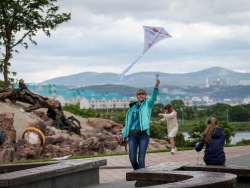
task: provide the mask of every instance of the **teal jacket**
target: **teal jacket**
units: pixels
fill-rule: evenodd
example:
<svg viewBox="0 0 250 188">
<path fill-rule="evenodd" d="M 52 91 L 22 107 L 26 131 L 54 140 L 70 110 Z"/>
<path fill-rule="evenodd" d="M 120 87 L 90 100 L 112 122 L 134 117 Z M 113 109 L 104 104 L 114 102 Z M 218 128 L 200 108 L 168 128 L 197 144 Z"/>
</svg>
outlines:
<svg viewBox="0 0 250 188">
<path fill-rule="evenodd" d="M 147 134 L 150 135 L 150 128 L 149 123 L 150 125 L 150 120 L 152 109 L 154 104 L 157 99 L 158 91 L 158 89 L 154 88 L 153 93 L 150 98 L 147 98 L 141 103 L 139 111 L 140 127 L 141 131 L 145 131 L 146 129 Z M 123 139 L 127 138 L 129 134 L 130 129 L 132 122 L 132 118 L 133 106 L 129 108 L 126 115 L 125 126 L 121 132 L 123 135 Z"/>
</svg>

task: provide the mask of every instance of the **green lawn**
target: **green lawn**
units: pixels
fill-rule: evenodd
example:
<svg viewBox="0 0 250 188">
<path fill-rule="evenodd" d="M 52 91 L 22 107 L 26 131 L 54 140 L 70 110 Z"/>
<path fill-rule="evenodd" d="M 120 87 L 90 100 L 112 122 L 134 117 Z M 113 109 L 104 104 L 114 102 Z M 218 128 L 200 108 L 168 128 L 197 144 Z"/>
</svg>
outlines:
<svg viewBox="0 0 250 188">
<path fill-rule="evenodd" d="M 195 124 L 200 124 L 198 123 L 202 120 L 184 120 L 182 121 L 181 119 L 179 122 L 178 120 L 179 127 L 179 131 L 183 131 L 187 132 L 191 130 L 192 128 L 192 126 L 193 128 Z"/>
</svg>

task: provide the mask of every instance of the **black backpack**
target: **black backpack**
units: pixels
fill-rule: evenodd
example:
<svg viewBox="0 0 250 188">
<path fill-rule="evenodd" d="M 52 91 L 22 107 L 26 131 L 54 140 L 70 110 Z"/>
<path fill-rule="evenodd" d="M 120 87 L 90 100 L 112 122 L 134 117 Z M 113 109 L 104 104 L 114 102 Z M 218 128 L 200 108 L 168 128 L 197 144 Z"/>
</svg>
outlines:
<svg viewBox="0 0 250 188">
<path fill-rule="evenodd" d="M 6 132 L 4 131 L 0 131 L 0 146 L 3 142 L 4 144 L 4 142 L 6 138 Z"/>
</svg>

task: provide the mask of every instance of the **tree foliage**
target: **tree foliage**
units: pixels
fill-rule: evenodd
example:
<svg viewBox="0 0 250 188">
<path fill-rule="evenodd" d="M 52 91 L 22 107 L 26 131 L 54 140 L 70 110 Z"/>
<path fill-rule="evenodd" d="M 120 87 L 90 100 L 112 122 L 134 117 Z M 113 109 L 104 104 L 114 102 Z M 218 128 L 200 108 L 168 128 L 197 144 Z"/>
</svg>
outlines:
<svg viewBox="0 0 250 188">
<path fill-rule="evenodd" d="M 155 123 L 151 123 L 150 126 L 150 135 L 152 138 L 165 139 L 166 139 L 167 133 L 167 127 L 162 124 Z"/>
<path fill-rule="evenodd" d="M 239 106 L 234 106 L 230 109 L 229 113 L 230 115 L 230 120 L 233 121 L 237 122 L 244 121 L 248 121 L 249 117 L 249 113 L 247 108 L 241 105 L 237 105 Z"/>
<path fill-rule="evenodd" d="M 177 147 L 182 147 L 186 146 L 186 143 L 184 134 L 181 132 L 177 132 L 175 139 L 175 143 Z"/>
<path fill-rule="evenodd" d="M 217 103 L 217 104 L 210 106 L 212 107 L 207 108 L 207 112 L 206 114 L 209 118 L 209 116 L 213 116 L 217 118 L 219 122 L 220 121 L 226 121 L 228 118 L 228 113 L 231 108 L 231 106 L 227 104 L 221 103 Z"/>
<path fill-rule="evenodd" d="M 158 117 L 159 112 L 160 113 L 164 113 L 164 106 L 165 105 L 161 104 L 157 103 L 159 104 L 155 104 L 153 107 L 151 115 L 153 117 Z"/>
<path fill-rule="evenodd" d="M 125 120 L 126 114 L 124 113 L 117 113 L 119 114 L 114 114 L 112 118 L 113 121 L 120 124 L 125 125 Z"/>
<path fill-rule="evenodd" d="M 177 113 L 177 118 L 180 119 L 183 117 L 183 113 L 185 105 L 183 101 L 180 99 L 176 99 L 171 101 L 171 105 Z"/>
<path fill-rule="evenodd" d="M 181 111 L 181 109 L 184 105 L 184 104 L 183 100 L 179 99 L 176 99 L 171 101 L 171 106 L 177 111 Z"/>
<path fill-rule="evenodd" d="M 201 133 L 204 132 L 205 128 L 206 130 L 206 123 L 202 121 L 201 120 L 198 124 L 194 124 L 194 125 L 190 132 L 188 133 L 190 137 L 191 142 L 191 146 L 193 146 L 198 142 L 201 140 Z"/>
<path fill-rule="evenodd" d="M 50 37 L 50 32 L 58 27 L 62 23 L 70 20 L 70 14 L 64 13 L 59 13 L 59 7 L 54 4 L 58 1 L 56 0 L 1 0 L 0 2 L 0 48 L 3 59 L 0 59 L 0 70 L 3 74 L 4 77 L 5 87 L 8 87 L 9 83 L 9 68 L 11 65 L 10 61 L 13 57 L 13 52 L 18 52 L 16 48 L 17 45 L 23 45 L 27 50 L 28 46 L 28 41 L 33 44 L 38 45 L 34 39 L 38 31 L 43 31 L 46 35 Z"/>
<path fill-rule="evenodd" d="M 100 117 L 99 113 L 95 110 L 91 109 L 80 109 L 78 105 L 70 104 L 68 104 L 64 106 L 63 109 L 64 110 L 70 112 L 74 114 L 79 115 L 85 118 L 92 117 Z"/>
<path fill-rule="evenodd" d="M 196 118 L 195 117 L 194 109 L 191 107 L 185 107 L 184 109 L 183 107 L 184 119 L 189 120 Z"/>
<path fill-rule="evenodd" d="M 223 131 L 226 135 L 226 143 L 229 144 L 230 144 L 231 140 L 232 137 L 235 136 L 236 132 L 235 131 L 235 127 L 230 123 L 223 121 L 221 122 L 219 122 L 219 126 Z"/>
<path fill-rule="evenodd" d="M 207 124 L 206 126 L 206 122 L 204 122 L 200 121 L 199 123 L 194 125 L 191 131 L 189 132 L 190 138 L 189 142 L 192 143 L 189 145 L 193 146 L 198 142 L 201 140 L 201 133 L 205 131 Z M 229 144 L 230 144 L 231 140 L 232 137 L 235 136 L 235 127 L 231 124 L 227 122 L 223 121 L 219 122 L 218 123 L 218 127 L 220 127 L 226 135 L 226 143 Z"/>
<path fill-rule="evenodd" d="M 0 82 L 0 87 L 4 88 L 2 87 L 4 87 L 4 83 L 1 79 Z"/>
</svg>

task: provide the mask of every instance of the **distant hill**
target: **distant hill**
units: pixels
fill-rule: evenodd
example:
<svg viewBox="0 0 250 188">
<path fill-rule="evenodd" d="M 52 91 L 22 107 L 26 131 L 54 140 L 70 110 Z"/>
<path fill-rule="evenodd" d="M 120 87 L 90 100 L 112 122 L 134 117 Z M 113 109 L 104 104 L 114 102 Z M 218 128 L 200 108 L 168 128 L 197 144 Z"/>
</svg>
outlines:
<svg viewBox="0 0 250 188">
<path fill-rule="evenodd" d="M 107 84 L 105 85 L 96 85 L 81 87 L 83 89 L 90 90 L 94 91 L 98 93 L 110 93 L 112 91 L 113 93 L 117 93 L 121 95 L 128 96 L 135 96 L 136 91 L 141 87 L 134 87 L 123 85 L 117 85 Z M 153 86 L 149 87 L 143 87 L 144 88 L 141 88 L 145 90 L 147 94 L 151 94 L 153 90 Z M 172 91 L 173 90 L 177 89 L 182 90 L 182 88 L 177 87 L 173 86 L 169 86 L 168 89 Z"/>
<path fill-rule="evenodd" d="M 123 81 L 119 81 L 119 74 L 113 73 L 107 73 L 85 72 L 81 73 L 62 77 L 59 77 L 52 79 L 44 81 L 43 83 L 62 85 L 84 86 L 91 85 L 103 85 L 107 84 L 116 85 L 122 85 L 134 87 L 138 88 L 139 87 L 148 87 L 153 86 L 156 78 L 155 74 L 159 74 L 159 78 L 161 81 L 161 86 L 177 86 L 181 87 L 196 86 L 206 86 L 206 77 L 210 86 L 215 81 L 219 80 L 227 83 L 230 85 L 239 85 L 240 80 L 246 80 L 250 79 L 250 73 L 243 73 L 235 72 L 231 70 L 219 67 L 213 67 L 211 68 L 205 69 L 201 71 L 181 74 L 172 74 L 160 72 L 141 72 L 128 75 L 124 77 Z"/>
</svg>

